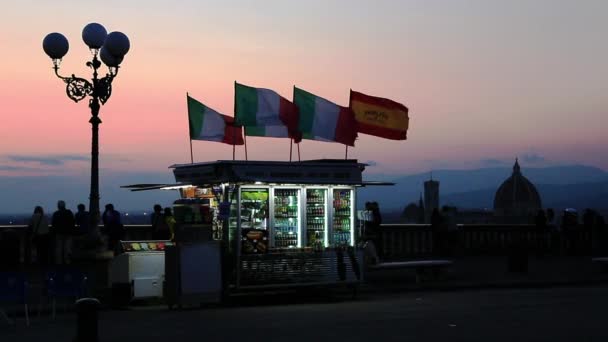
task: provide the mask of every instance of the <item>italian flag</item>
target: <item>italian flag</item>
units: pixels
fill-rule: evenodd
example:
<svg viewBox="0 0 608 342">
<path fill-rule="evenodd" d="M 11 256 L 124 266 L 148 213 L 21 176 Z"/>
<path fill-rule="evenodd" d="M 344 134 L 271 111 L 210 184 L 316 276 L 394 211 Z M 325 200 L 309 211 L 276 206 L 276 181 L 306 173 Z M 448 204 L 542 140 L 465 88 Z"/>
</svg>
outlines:
<svg viewBox="0 0 608 342">
<path fill-rule="evenodd" d="M 299 88 L 294 87 L 294 91 L 293 100 L 299 111 L 299 129 L 302 133 L 303 138 L 308 139 L 342 143 L 349 146 L 353 146 L 357 135 L 357 125 L 352 111 L 347 107 L 343 107 L 329 101 Z"/>
<path fill-rule="evenodd" d="M 246 127 L 245 134 L 255 136 L 292 138 L 298 141 L 301 139 L 298 130 L 298 113 L 297 108 L 293 103 L 282 97 L 274 91 L 262 88 L 257 88 L 235 83 L 235 125 Z"/>
<path fill-rule="evenodd" d="M 290 138 L 289 133 L 287 127 L 283 125 L 273 125 L 271 126 L 253 126 L 245 127 L 245 135 L 250 136 L 266 137 L 285 138 Z"/>
<path fill-rule="evenodd" d="M 190 139 L 195 140 L 201 140 L 221 142 L 232 145 L 243 145 L 244 141 L 241 127 L 235 127 L 233 118 L 219 113 L 187 95 L 188 115 L 189 119 Z"/>
</svg>

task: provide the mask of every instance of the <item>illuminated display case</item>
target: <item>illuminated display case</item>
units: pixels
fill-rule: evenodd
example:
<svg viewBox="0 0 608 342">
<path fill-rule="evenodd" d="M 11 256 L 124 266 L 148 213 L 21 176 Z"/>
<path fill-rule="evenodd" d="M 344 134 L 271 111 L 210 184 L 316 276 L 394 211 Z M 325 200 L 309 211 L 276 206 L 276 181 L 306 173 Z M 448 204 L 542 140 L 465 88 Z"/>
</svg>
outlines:
<svg viewBox="0 0 608 342">
<path fill-rule="evenodd" d="M 341 188 L 335 188 L 333 191 L 333 214 L 332 237 L 332 244 L 336 246 L 353 245 L 354 239 L 353 195 L 351 189 Z"/>
<path fill-rule="evenodd" d="M 328 238 L 327 213 L 327 189 L 306 189 L 306 247 L 322 248 L 328 246 L 327 236 Z"/>
<path fill-rule="evenodd" d="M 292 188 L 274 188 L 274 205 L 273 228 L 274 248 L 293 248 L 299 246 L 300 226 L 300 189 Z"/>
</svg>

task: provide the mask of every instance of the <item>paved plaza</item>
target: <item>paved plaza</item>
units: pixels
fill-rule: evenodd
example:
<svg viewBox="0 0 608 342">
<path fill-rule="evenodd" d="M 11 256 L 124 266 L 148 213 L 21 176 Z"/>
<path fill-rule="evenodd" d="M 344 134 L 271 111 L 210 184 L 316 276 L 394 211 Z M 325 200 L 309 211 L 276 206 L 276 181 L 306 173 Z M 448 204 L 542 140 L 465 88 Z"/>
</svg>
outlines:
<svg viewBox="0 0 608 342">
<path fill-rule="evenodd" d="M 122 311 L 102 311 L 100 317 L 100 341 L 124 341 L 128 340 L 159 341 L 313 341 L 525 341 L 608 341 L 607 315 L 608 301 L 608 287 L 593 287 L 567 287 L 561 288 L 440 291 L 424 291 L 388 294 L 376 293 L 364 293 L 353 301 L 345 294 L 326 296 L 298 294 L 297 299 L 289 295 L 258 296 L 235 299 L 231 304 L 220 307 L 192 308 L 172 312 L 161 306 L 141 305 Z M 25 327 L 22 320 L 14 327 L 0 326 L 0 341 L 71 341 L 74 336 L 76 316 L 70 312 L 59 315 L 54 322 L 47 315 L 40 318 L 33 316 L 31 327 Z"/>
</svg>

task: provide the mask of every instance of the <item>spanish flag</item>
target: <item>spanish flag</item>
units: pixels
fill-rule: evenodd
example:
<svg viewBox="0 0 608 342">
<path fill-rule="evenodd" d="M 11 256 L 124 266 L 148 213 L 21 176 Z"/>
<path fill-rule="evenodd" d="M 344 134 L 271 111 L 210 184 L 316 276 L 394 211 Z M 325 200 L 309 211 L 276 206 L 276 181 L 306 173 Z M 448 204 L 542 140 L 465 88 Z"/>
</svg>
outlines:
<svg viewBox="0 0 608 342">
<path fill-rule="evenodd" d="M 394 140 L 405 140 L 407 137 L 407 130 L 409 126 L 408 108 L 402 104 L 388 99 L 371 96 L 351 90 L 350 95 L 350 107 L 353 112 L 358 125 L 358 132 Z"/>
</svg>

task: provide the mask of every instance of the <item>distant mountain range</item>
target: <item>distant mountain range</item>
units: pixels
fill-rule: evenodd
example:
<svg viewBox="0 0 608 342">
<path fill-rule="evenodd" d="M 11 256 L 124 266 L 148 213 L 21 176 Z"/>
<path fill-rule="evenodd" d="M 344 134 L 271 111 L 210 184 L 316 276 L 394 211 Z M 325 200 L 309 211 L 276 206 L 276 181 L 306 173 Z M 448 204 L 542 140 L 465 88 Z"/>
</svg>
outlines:
<svg viewBox="0 0 608 342">
<path fill-rule="evenodd" d="M 588 207 L 608 209 L 608 173 L 598 168 L 579 165 L 562 166 L 539 168 L 528 168 L 522 165 L 522 174 L 536 184 L 545 207 L 562 208 L 568 207 L 583 208 Z M 35 205 L 42 205 L 47 212 L 51 212 L 55 209 L 57 200 L 64 199 L 73 210 L 79 202 L 88 204 L 89 174 L 74 177 L 0 177 L 0 214 L 31 213 Z M 440 181 L 440 201 L 442 205 L 449 204 L 462 208 L 492 208 L 494 195 L 497 188 L 512 172 L 512 167 L 466 170 L 433 170 L 433 179 Z M 121 185 L 140 183 L 173 183 L 174 179 L 170 171 L 160 173 L 122 172 L 112 172 L 108 170 L 102 173 L 100 181 L 101 205 L 112 202 L 119 211 L 149 211 L 156 202 L 164 206 L 170 206 L 179 196 L 176 191 L 158 191 L 131 192 L 120 188 Z M 404 176 L 364 175 L 365 180 L 380 180 L 396 182 L 395 186 L 372 186 L 361 188 L 358 192 L 358 208 L 362 208 L 365 201 L 378 201 L 383 211 L 401 211 L 408 203 L 416 202 L 423 191 L 423 182 L 429 179 L 429 172 Z"/>
<path fill-rule="evenodd" d="M 569 207 L 580 208 L 608 208 L 608 173 L 598 168 L 580 165 L 571 165 L 540 168 L 528 168 L 522 167 L 522 174 L 536 185 L 542 199 L 544 207 L 563 208 Z M 441 170 L 433 171 L 433 179 L 440 182 L 440 205 L 454 205 L 460 208 L 492 208 L 495 193 L 500 184 L 512 174 L 512 168 L 486 168 L 471 170 Z M 358 201 L 359 205 L 371 200 L 377 201 L 383 209 L 392 210 L 402 209 L 409 203 L 418 201 L 420 195 L 423 191 L 423 182 L 430 178 L 430 173 L 422 173 L 396 178 L 392 180 L 397 185 L 391 186 L 379 186 L 363 188 L 358 194 Z M 373 179 L 373 175 L 369 175 L 368 179 Z"/>
</svg>

